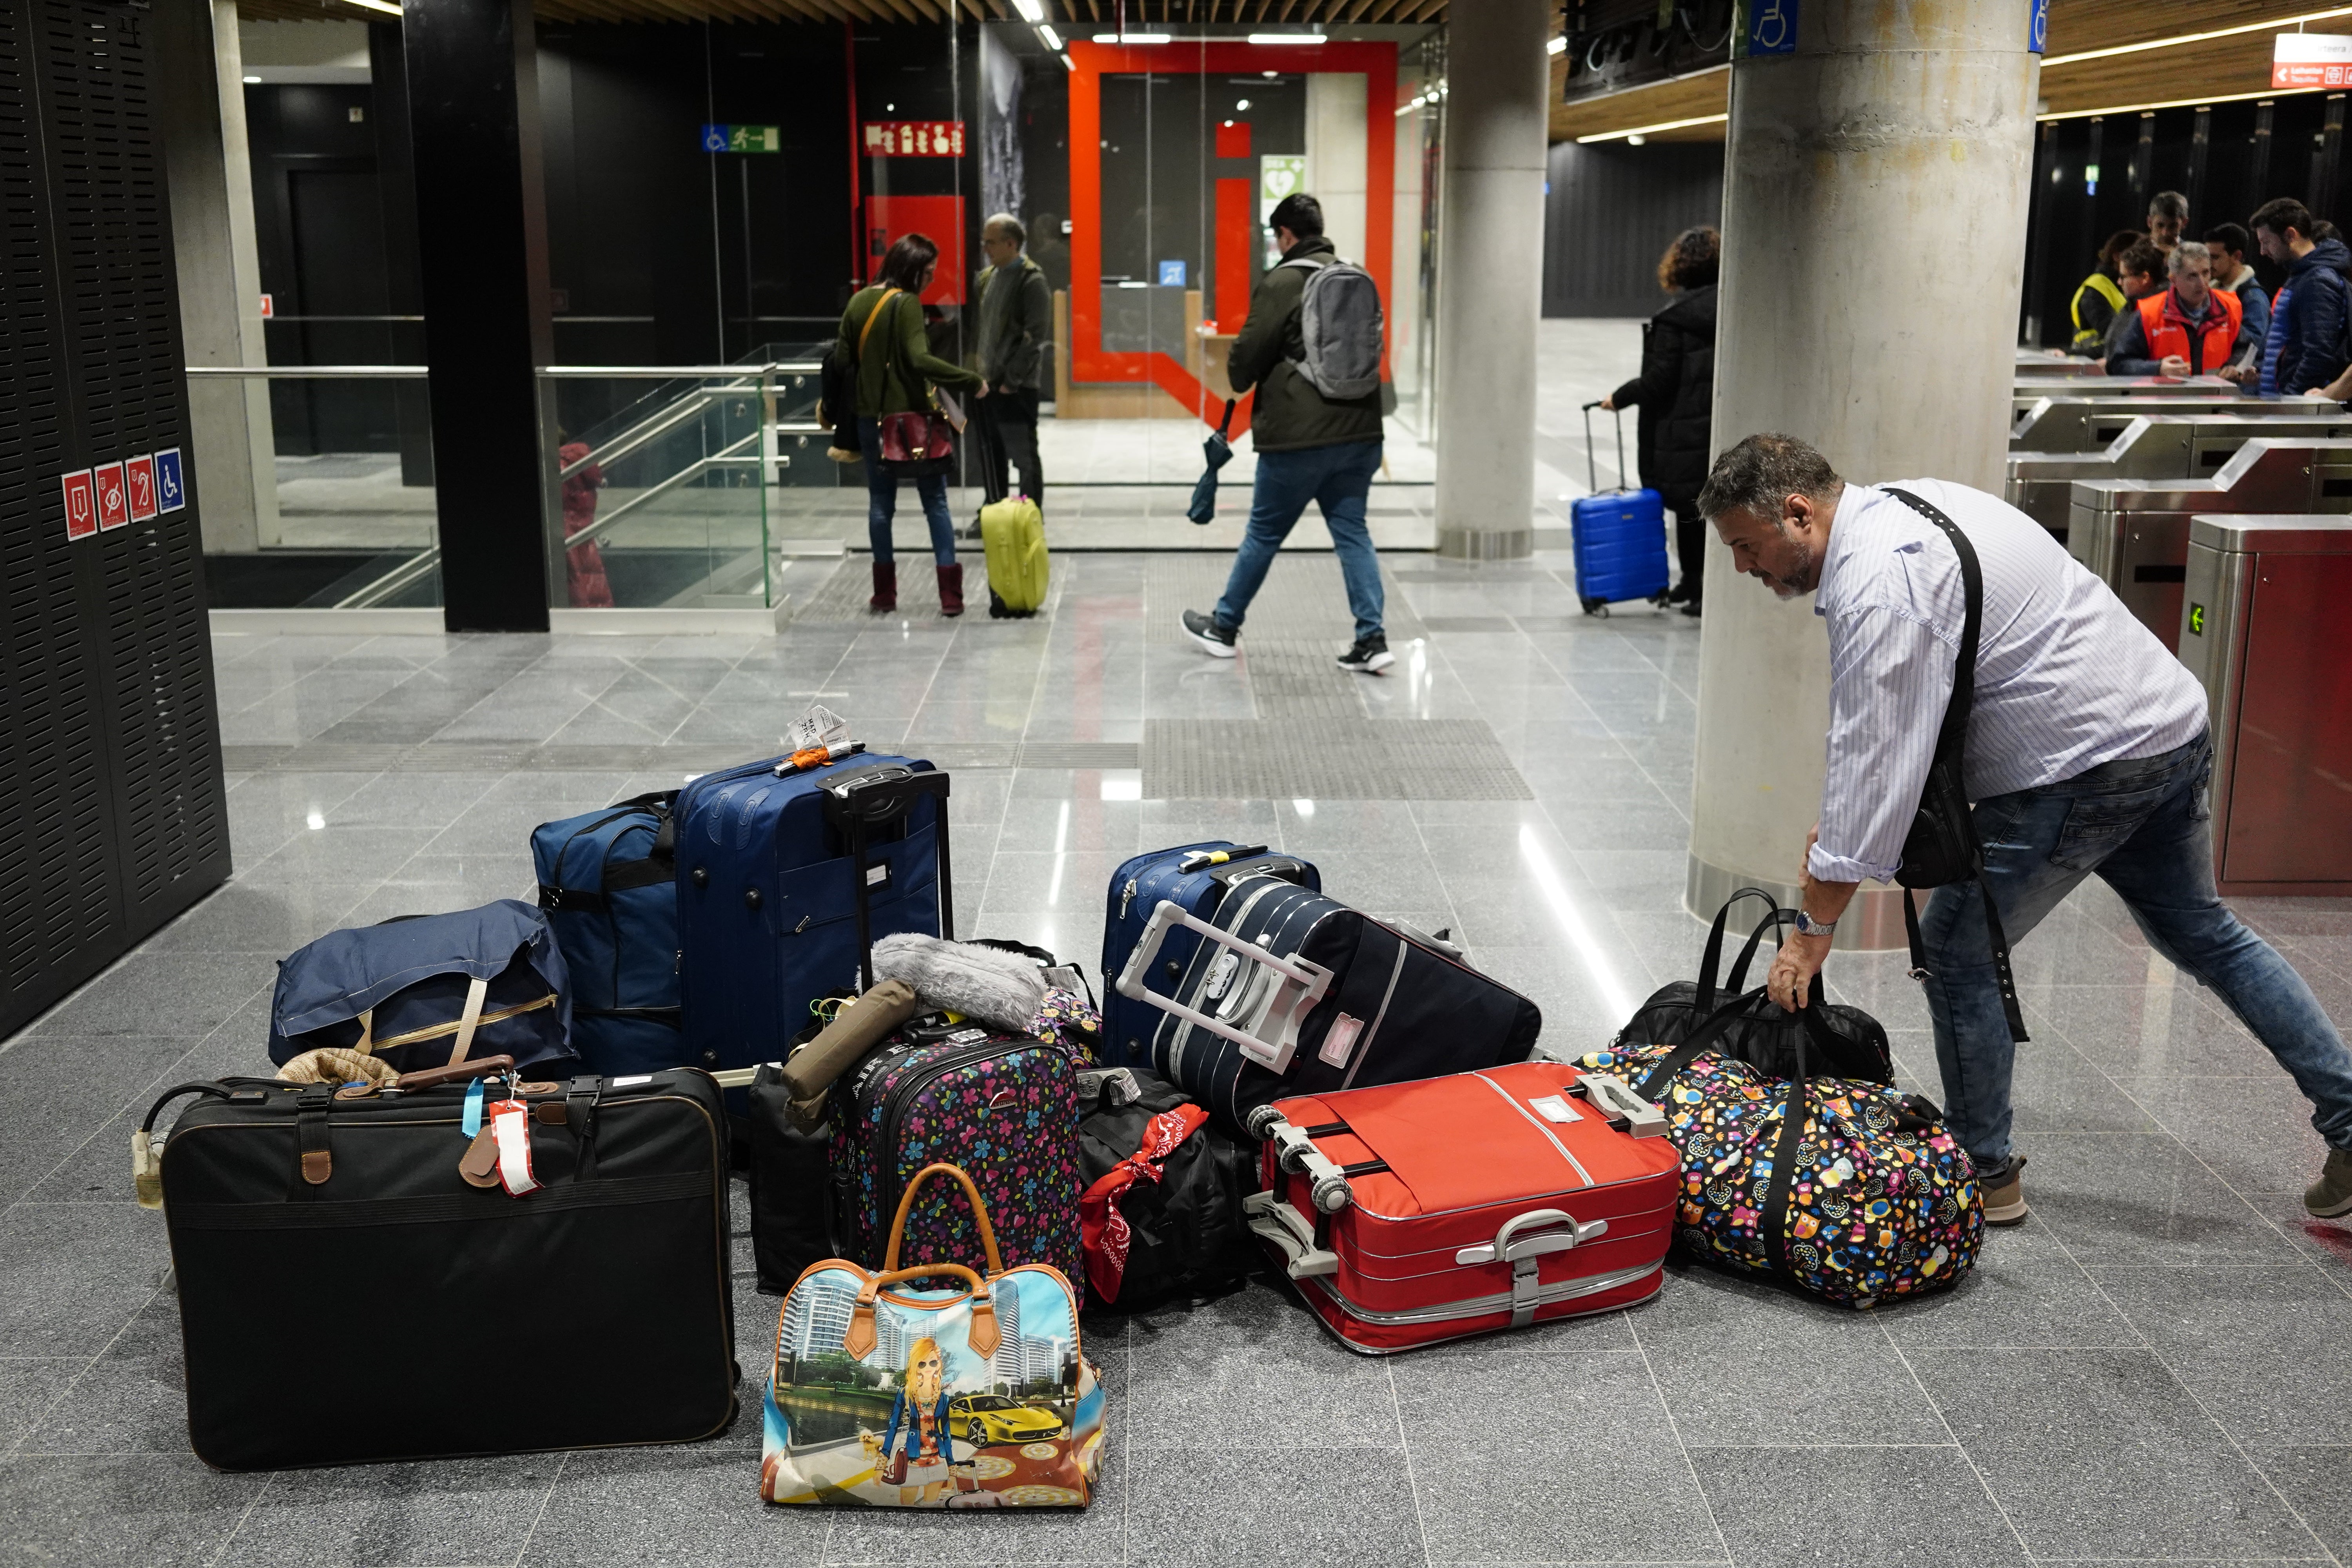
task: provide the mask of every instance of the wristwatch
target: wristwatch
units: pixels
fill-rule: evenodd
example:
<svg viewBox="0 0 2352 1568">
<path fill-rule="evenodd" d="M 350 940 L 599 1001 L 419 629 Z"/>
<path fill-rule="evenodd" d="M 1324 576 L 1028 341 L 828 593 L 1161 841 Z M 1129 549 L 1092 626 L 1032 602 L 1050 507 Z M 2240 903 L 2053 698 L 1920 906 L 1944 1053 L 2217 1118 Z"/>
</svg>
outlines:
<svg viewBox="0 0 2352 1568">
<path fill-rule="evenodd" d="M 1835 921 L 1816 921 L 1800 907 L 1796 916 L 1795 926 L 1799 934 L 1809 937 L 1832 934 L 1835 928 Z"/>
</svg>

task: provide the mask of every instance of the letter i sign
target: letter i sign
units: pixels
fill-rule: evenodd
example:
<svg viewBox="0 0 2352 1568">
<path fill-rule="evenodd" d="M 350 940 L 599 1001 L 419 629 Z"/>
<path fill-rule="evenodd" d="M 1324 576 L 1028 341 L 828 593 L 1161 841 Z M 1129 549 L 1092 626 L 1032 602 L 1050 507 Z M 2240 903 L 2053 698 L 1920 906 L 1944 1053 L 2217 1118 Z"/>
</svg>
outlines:
<svg viewBox="0 0 2352 1568">
<path fill-rule="evenodd" d="M 98 524 L 92 472 L 87 469 L 62 475 L 63 501 L 69 541 L 89 537 L 98 531 Z"/>
</svg>

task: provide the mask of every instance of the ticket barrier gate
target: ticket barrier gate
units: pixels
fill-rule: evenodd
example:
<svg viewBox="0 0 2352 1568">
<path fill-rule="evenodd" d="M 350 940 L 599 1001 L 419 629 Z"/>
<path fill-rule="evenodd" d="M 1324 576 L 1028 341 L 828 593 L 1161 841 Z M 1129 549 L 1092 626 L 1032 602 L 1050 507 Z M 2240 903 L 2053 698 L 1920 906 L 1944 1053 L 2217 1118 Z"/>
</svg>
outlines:
<svg viewBox="0 0 2352 1568">
<path fill-rule="evenodd" d="M 2179 657 L 2206 688 L 2214 753 L 2210 804 L 2217 879 L 2222 894 L 2352 896 L 2352 520 L 2341 516 L 2200 514 L 2191 521 L 2179 632 Z"/>
<path fill-rule="evenodd" d="M 2352 440 L 2248 440 L 2211 479 L 2141 479 L 2075 480 L 2072 486 L 2066 549 L 2110 588 L 2130 611 L 2170 648 L 2177 650 L 2191 516 L 2223 513 L 2265 514 L 2352 513 Z"/>
<path fill-rule="evenodd" d="M 2074 378 L 2020 376 L 2012 384 L 2012 420 L 2042 396 L 2103 396 L 2119 398 L 2232 397 L 2246 401 L 2252 398 L 2235 384 L 2216 376 L 2121 378 L 2095 377 Z"/>
<path fill-rule="evenodd" d="M 2067 393 L 2032 399 L 2014 419 L 2010 443 L 2010 451 L 2095 452 L 2114 441 L 2136 416 L 2226 414 L 2260 418 L 2278 417 L 2328 418 L 2342 412 L 2343 405 L 2330 399 L 2301 396 L 2263 400 L 2236 394 L 2176 398 L 2153 406 L 2144 398 L 2119 396 L 2105 388 L 2095 394 Z"/>
<path fill-rule="evenodd" d="M 2072 485 L 2077 479 L 2190 479 L 2212 475 L 2250 438 L 2352 438 L 2352 414 L 2338 409 L 2333 418 L 2267 417 L 2244 415 L 2174 415 L 2168 412 L 2136 417 L 2104 450 L 2085 453 L 2013 452 L 2009 456 L 2005 499 L 2043 524 L 2062 543 L 2067 539 Z"/>
<path fill-rule="evenodd" d="M 2021 381 L 2031 379 L 2081 379 L 2103 374 L 2100 366 L 2092 360 L 2049 351 L 2019 348 L 2015 355 L 2015 375 Z"/>
</svg>

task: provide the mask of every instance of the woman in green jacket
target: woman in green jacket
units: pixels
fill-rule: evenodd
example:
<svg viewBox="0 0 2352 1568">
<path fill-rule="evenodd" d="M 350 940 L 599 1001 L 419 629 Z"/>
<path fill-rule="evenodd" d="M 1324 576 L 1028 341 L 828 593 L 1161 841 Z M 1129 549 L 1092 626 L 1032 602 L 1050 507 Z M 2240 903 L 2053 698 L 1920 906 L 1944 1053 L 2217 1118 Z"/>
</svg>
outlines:
<svg viewBox="0 0 2352 1568">
<path fill-rule="evenodd" d="M 934 384 L 985 392 L 981 376 L 930 353 L 920 297 L 936 269 L 937 246 L 924 235 L 911 233 L 896 240 L 884 258 L 879 280 L 853 297 L 841 321 L 840 339 L 853 349 L 856 368 L 856 416 L 867 478 L 874 589 L 868 606 L 878 611 L 897 608 L 897 577 L 891 534 L 900 474 L 878 457 L 883 447 L 878 425 L 885 415 L 930 410 Z M 955 558 L 954 527 L 948 502 L 945 473 L 912 475 L 928 523 L 937 566 L 942 614 L 953 616 L 962 612 L 961 567 Z"/>
</svg>

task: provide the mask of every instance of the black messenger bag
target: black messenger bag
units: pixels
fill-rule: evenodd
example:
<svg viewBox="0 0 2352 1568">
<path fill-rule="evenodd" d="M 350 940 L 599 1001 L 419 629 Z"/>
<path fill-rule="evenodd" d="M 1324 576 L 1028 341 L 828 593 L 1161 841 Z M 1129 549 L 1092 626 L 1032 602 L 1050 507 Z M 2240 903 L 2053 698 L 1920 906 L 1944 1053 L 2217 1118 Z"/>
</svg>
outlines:
<svg viewBox="0 0 2352 1568">
<path fill-rule="evenodd" d="M 736 1415 L 726 1120 L 716 1083 L 700 1070 L 486 1083 L 481 1110 L 513 1095 L 524 1101 L 531 1190 L 519 1196 L 468 1161 L 468 1080 L 513 1069 L 511 1058 L 491 1057 L 406 1075 L 396 1086 L 297 1084 L 252 1078 L 179 1084 L 157 1100 L 134 1146 L 142 1205 L 164 1208 L 184 1338 L 189 1438 L 197 1457 L 219 1469 L 246 1470 L 688 1441 L 717 1436 Z M 148 1153 L 159 1111 L 194 1094 L 156 1155 Z"/>
<path fill-rule="evenodd" d="M 1946 513 L 1915 494 L 1890 486 L 1886 491 L 1937 524 L 1952 542 L 1962 569 L 1965 595 L 1965 621 L 1954 672 L 1954 684 L 1916 817 L 1904 844 L 1896 881 L 1905 889 L 1904 906 L 1913 979 L 1928 978 L 1913 889 L 1930 889 L 1973 880 L 1980 892 L 2007 1025 L 2015 1043 L 2029 1040 L 2013 978 L 2009 949 L 1993 894 L 1983 876 L 1984 857 L 1963 783 L 1963 761 L 1982 616 L 1983 587 L 1979 563 L 1966 535 Z"/>
</svg>

